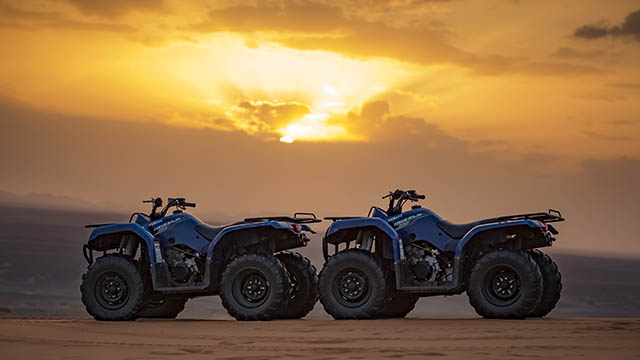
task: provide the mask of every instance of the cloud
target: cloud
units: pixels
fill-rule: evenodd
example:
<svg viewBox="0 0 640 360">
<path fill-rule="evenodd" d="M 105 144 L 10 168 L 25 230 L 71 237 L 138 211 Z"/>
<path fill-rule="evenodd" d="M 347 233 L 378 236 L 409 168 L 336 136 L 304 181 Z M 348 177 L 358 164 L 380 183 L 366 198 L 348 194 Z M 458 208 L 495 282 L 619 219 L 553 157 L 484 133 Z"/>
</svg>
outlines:
<svg viewBox="0 0 640 360">
<path fill-rule="evenodd" d="M 610 86 L 618 88 L 631 89 L 640 89 L 640 82 L 615 82 L 617 83 L 613 83 L 609 84 Z"/>
<path fill-rule="evenodd" d="M 44 28 L 52 28 L 70 30 L 117 32 L 134 32 L 136 29 L 128 25 L 109 22 L 101 22 L 81 20 L 77 20 L 55 11 L 43 10 L 36 11 L 19 8 L 0 1 L 0 28 L 21 28 L 31 30 L 36 30 Z"/>
<path fill-rule="evenodd" d="M 576 37 L 586 39 L 596 39 L 608 36 L 616 37 L 625 36 L 631 37 L 640 42 L 640 10 L 637 10 L 628 14 L 620 25 L 610 26 L 605 22 L 601 22 L 596 24 L 590 24 L 584 25 L 575 30 L 574 35 Z"/>
<path fill-rule="evenodd" d="M 352 111 L 347 114 L 342 125 L 349 131 L 364 137 L 368 140 L 376 142 L 401 141 L 410 141 L 415 140 L 428 147 L 434 146 L 443 147 L 447 147 L 456 146 L 466 148 L 463 142 L 451 136 L 444 133 L 440 128 L 433 124 L 426 122 L 424 118 L 392 114 L 391 104 L 385 100 L 377 100 L 363 104 L 359 111 Z"/>
<path fill-rule="evenodd" d="M 497 75 L 519 73 L 533 73 L 537 75 L 567 75 L 600 73 L 600 70 L 592 66 L 578 65 L 564 62 L 534 61 L 524 57 L 514 57 L 494 54 L 486 56 L 472 53 L 451 44 L 450 33 L 438 27 L 432 27 L 423 20 L 416 22 L 395 22 L 393 16 L 379 17 L 373 20 L 353 10 L 358 6 L 351 6 L 348 12 L 344 6 L 312 2 L 300 2 L 286 0 L 280 3 L 260 3 L 254 6 L 246 5 L 234 5 L 209 11 L 207 19 L 193 26 L 192 30 L 203 32 L 231 32 L 251 34 L 260 33 L 264 35 L 270 40 L 295 49 L 329 51 L 356 58 L 388 58 L 423 65 L 440 65 L 445 64 L 465 67 L 479 75 Z"/>
<path fill-rule="evenodd" d="M 598 140 L 609 141 L 617 142 L 622 141 L 628 141 L 632 140 L 632 138 L 627 136 L 622 136 L 603 134 L 603 133 L 586 130 L 583 130 L 582 133 L 590 138 Z"/>
<path fill-rule="evenodd" d="M 460 143 L 457 139 L 442 132 L 436 125 L 428 123 L 422 118 L 393 114 L 390 102 L 386 100 L 376 100 L 365 102 L 361 107 L 350 111 L 343 115 L 334 113 L 315 113 L 309 105 L 297 102 L 283 102 L 263 100 L 253 101 L 243 100 L 228 108 L 225 114 L 228 119 L 227 124 L 232 124 L 233 128 L 251 135 L 266 137 L 278 137 L 292 127 L 308 128 L 308 136 L 315 135 L 317 141 L 331 134 L 338 135 L 342 139 L 348 139 L 367 142 L 378 142 L 401 141 L 409 139 L 419 139 L 421 143 L 440 146 Z M 211 128 L 225 129 L 211 124 Z M 326 138 L 336 140 L 331 137 Z"/>
<path fill-rule="evenodd" d="M 165 5 L 163 0 L 80 0 L 68 0 L 72 5 L 81 11 L 86 14 L 110 18 L 117 17 L 133 11 L 149 11 L 156 12 L 164 9 Z"/>
<path fill-rule="evenodd" d="M 568 47 L 560 47 L 551 55 L 558 58 L 569 59 L 592 59 L 600 57 L 606 55 L 606 52 L 602 50 L 598 50 L 586 51 L 576 49 Z"/>
<path fill-rule="evenodd" d="M 305 115 L 311 113 L 309 106 L 298 102 L 283 102 L 263 100 L 251 101 L 245 100 L 237 103 L 229 108 L 225 113 L 237 129 L 245 132 L 249 134 L 275 134 L 277 130 L 282 128 L 292 121 L 301 118 Z"/>
<path fill-rule="evenodd" d="M 242 33 L 251 32 L 263 32 L 272 34 L 272 39 L 289 47 L 306 50 L 327 50 L 358 57 L 388 57 L 425 64 L 448 62 L 461 62 L 472 56 L 446 43 L 443 34 L 424 26 L 407 28 L 392 27 L 382 22 L 368 21 L 355 15 L 347 15 L 344 10 L 336 6 L 317 3 L 285 1 L 281 5 L 265 4 L 254 6 L 241 5 L 228 7 L 211 11 L 206 21 L 193 27 L 197 30 L 207 32 L 230 31 Z"/>
<path fill-rule="evenodd" d="M 614 126 L 625 126 L 634 125 L 638 122 L 634 121 L 625 119 L 619 119 L 615 120 L 611 120 L 605 121 L 606 124 Z"/>
</svg>

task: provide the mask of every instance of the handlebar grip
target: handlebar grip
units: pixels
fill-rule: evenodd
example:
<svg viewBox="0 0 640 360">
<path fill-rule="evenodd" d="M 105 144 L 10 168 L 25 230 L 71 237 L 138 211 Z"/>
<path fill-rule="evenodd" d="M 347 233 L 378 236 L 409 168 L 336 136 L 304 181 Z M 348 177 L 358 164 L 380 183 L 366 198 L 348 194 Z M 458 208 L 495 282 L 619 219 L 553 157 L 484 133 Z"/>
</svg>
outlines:
<svg viewBox="0 0 640 360">
<path fill-rule="evenodd" d="M 196 207 L 196 203 L 184 202 L 181 204 L 186 207 L 194 207 L 194 208 Z"/>
<path fill-rule="evenodd" d="M 415 195 L 414 197 L 417 199 L 426 199 L 426 196 L 424 195 Z"/>
</svg>

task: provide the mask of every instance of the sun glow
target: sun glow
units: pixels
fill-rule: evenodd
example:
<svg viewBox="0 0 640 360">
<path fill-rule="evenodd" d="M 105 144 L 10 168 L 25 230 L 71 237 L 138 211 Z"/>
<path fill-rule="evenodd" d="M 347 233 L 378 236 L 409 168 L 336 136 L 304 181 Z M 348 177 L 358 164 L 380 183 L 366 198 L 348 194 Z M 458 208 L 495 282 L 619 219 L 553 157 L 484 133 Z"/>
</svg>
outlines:
<svg viewBox="0 0 640 360">
<path fill-rule="evenodd" d="M 327 113 L 311 113 L 303 116 L 303 118 L 295 120 L 290 123 L 283 128 L 278 130 L 283 136 L 280 140 L 285 143 L 284 139 L 299 140 L 316 141 L 342 139 L 348 139 L 349 137 L 345 128 L 339 125 L 333 125 L 329 123 L 331 115 Z"/>
<path fill-rule="evenodd" d="M 148 52 L 138 57 L 135 68 L 144 70 L 150 79 L 157 78 L 156 73 L 163 73 L 162 78 L 171 83 L 156 87 L 163 90 L 162 97 L 183 103 L 180 108 L 189 109 L 189 113 L 181 117 L 180 125 L 187 125 L 188 118 L 226 118 L 236 129 L 254 134 L 277 132 L 283 137 L 282 142 L 295 141 L 317 141 L 346 140 L 358 134 L 350 134 L 340 122 L 349 111 L 360 108 L 362 104 L 386 89 L 407 81 L 409 74 L 406 64 L 384 59 L 359 60 L 324 51 L 296 50 L 277 45 L 271 42 L 255 42 L 255 46 L 247 47 L 244 38 L 227 34 L 220 34 L 207 38 L 201 38 L 197 44 L 182 42 Z M 309 113 L 305 114 L 286 112 L 283 104 L 293 106 L 307 106 Z M 268 110 L 255 108 L 261 106 L 260 102 L 274 105 Z M 206 126 L 206 122 L 199 119 L 195 126 Z M 242 107 L 242 103 L 250 103 L 253 108 Z"/>
</svg>

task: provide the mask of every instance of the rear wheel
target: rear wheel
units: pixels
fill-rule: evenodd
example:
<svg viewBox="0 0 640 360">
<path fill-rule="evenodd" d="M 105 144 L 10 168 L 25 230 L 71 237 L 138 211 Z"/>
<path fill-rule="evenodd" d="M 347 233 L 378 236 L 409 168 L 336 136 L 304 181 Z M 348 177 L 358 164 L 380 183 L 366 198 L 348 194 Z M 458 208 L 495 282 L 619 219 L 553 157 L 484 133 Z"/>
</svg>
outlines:
<svg viewBox="0 0 640 360">
<path fill-rule="evenodd" d="M 239 320 L 273 320 L 281 310 L 287 306 L 290 293 L 290 286 L 287 271 L 277 258 L 271 254 L 263 253 L 251 253 L 239 256 L 230 262 L 223 273 L 220 294 L 223 305 L 230 315 Z"/>
<path fill-rule="evenodd" d="M 143 306 L 147 289 L 141 273 L 139 263 L 127 256 L 112 254 L 108 254 L 96 260 L 84 275 L 81 286 L 82 300 L 89 314 L 98 320 L 119 321 L 134 320 L 136 315 Z"/>
<path fill-rule="evenodd" d="M 538 265 L 543 279 L 543 287 L 541 300 L 535 308 L 529 313 L 528 317 L 543 317 L 550 313 L 556 305 L 560 298 L 562 289 L 561 274 L 555 262 L 547 255 L 536 249 L 529 252 L 530 255 Z"/>
<path fill-rule="evenodd" d="M 404 317 L 414 309 L 416 304 L 419 299 L 419 296 L 412 294 L 400 293 L 396 293 L 392 295 L 391 300 L 386 304 L 381 313 L 379 317 L 400 318 Z"/>
<path fill-rule="evenodd" d="M 378 317 L 380 313 L 389 299 L 390 291 L 390 285 L 385 276 L 382 266 L 373 254 L 362 250 L 350 249 L 332 256 L 324 266 L 319 277 L 320 300 L 326 311 L 336 319 L 369 319 Z"/>
<path fill-rule="evenodd" d="M 540 300 L 542 292 L 542 276 L 537 264 L 528 254 L 521 251 L 501 250 L 488 253 L 481 257 L 474 266 L 469 279 L 467 293 L 471 304 L 478 314 L 486 318 L 524 318 L 536 307 Z"/>
<path fill-rule="evenodd" d="M 307 258 L 298 253 L 292 252 L 286 252 L 275 255 L 278 259 L 285 267 L 289 275 L 290 287 L 290 295 L 287 307 L 283 309 L 277 317 L 283 319 L 300 319 L 307 315 L 313 308 L 318 298 L 318 277 L 315 268 Z"/>
<path fill-rule="evenodd" d="M 181 296 L 177 296 L 155 295 L 148 299 L 145 303 L 142 310 L 135 316 L 139 318 L 158 318 L 171 319 L 176 318 L 181 311 L 184 310 L 188 298 Z"/>
</svg>

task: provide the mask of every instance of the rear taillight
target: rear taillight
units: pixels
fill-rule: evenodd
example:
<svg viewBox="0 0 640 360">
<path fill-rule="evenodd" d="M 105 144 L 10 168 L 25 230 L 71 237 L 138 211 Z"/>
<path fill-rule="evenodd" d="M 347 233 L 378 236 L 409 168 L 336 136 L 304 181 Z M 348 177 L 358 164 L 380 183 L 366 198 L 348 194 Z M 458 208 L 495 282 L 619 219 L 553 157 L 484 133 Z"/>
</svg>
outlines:
<svg viewBox="0 0 640 360">
<path fill-rule="evenodd" d="M 300 225 L 296 223 L 292 223 L 291 225 L 291 229 L 292 228 L 294 232 L 299 233 L 301 232 L 301 227 Z"/>
<path fill-rule="evenodd" d="M 545 234 L 550 231 L 549 230 L 548 227 L 546 223 L 543 223 L 543 226 L 539 228 L 541 233 Z"/>
</svg>

